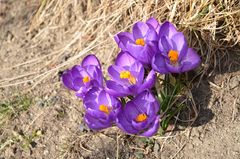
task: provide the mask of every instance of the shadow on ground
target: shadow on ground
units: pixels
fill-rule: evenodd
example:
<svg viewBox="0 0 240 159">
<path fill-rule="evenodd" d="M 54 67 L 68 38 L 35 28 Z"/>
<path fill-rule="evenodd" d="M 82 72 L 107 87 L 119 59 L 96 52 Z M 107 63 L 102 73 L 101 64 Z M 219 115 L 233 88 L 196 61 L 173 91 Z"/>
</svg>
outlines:
<svg viewBox="0 0 240 159">
<path fill-rule="evenodd" d="M 216 59 L 219 59 L 216 65 L 219 67 L 215 68 L 209 68 L 209 70 L 214 70 L 213 72 L 209 71 L 203 76 L 198 86 L 194 87 L 192 90 L 193 97 L 195 101 L 198 108 L 198 114 L 197 118 L 193 124 L 191 126 L 196 127 L 204 125 L 211 121 L 214 117 L 214 114 L 210 107 L 214 102 L 218 102 L 216 101 L 211 101 L 211 98 L 213 94 L 211 87 L 219 87 L 219 91 L 221 91 L 221 86 L 215 85 L 212 81 L 216 78 L 221 74 L 222 75 L 226 73 L 231 74 L 233 74 L 229 79 L 231 80 L 231 78 L 233 83 L 232 86 L 231 84 L 229 89 L 233 89 L 237 87 L 239 87 L 240 82 L 240 78 L 234 78 L 234 72 L 240 71 L 240 52 L 236 50 L 240 50 L 240 46 L 237 46 L 233 47 L 229 47 L 229 54 L 228 54 L 222 58 L 219 54 L 216 54 Z"/>
</svg>

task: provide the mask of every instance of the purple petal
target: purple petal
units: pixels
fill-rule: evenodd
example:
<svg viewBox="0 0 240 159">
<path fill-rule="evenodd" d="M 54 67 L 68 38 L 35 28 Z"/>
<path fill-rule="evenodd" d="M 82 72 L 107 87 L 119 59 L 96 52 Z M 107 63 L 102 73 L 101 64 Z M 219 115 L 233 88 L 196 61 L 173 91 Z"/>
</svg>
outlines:
<svg viewBox="0 0 240 159">
<path fill-rule="evenodd" d="M 97 109 L 95 109 L 87 108 L 86 111 L 86 113 L 97 119 L 106 120 L 108 120 L 108 115 L 107 115 L 103 112 L 102 112 Z"/>
<path fill-rule="evenodd" d="M 159 33 L 160 25 L 158 21 L 154 18 L 152 17 L 153 18 L 149 18 L 146 22 L 147 24 L 152 26 L 156 31 L 158 33 Z"/>
<path fill-rule="evenodd" d="M 137 122 L 133 120 L 132 122 L 132 126 L 136 129 L 140 131 L 145 129 L 148 125 L 148 121 L 146 120 L 142 122 Z"/>
<path fill-rule="evenodd" d="M 142 64 L 138 62 L 137 62 L 133 64 L 129 71 L 132 73 L 135 78 L 137 78 L 137 82 L 136 85 L 141 85 L 144 78 L 144 72 L 145 72 L 144 68 Z"/>
<path fill-rule="evenodd" d="M 109 101 L 110 99 L 107 93 L 103 90 L 101 91 L 100 92 L 98 98 L 98 103 L 100 104 L 109 105 Z"/>
<path fill-rule="evenodd" d="M 153 57 L 152 62 L 152 67 L 153 69 L 161 74 L 166 74 L 170 73 L 166 67 L 165 60 L 163 56 L 164 55 L 158 54 L 157 54 Z"/>
<path fill-rule="evenodd" d="M 100 130 L 111 126 L 112 124 L 109 122 L 105 122 L 105 123 L 100 121 L 100 120 L 97 119 L 91 116 L 90 114 L 86 113 L 84 119 L 84 120 L 90 129 L 95 130 Z"/>
<path fill-rule="evenodd" d="M 107 81 L 106 82 L 106 87 L 107 85 L 106 91 L 110 94 L 116 97 L 123 97 L 128 95 L 131 94 L 128 90 L 129 89 L 127 89 L 121 85 L 120 85 L 114 81 L 109 80 Z"/>
<path fill-rule="evenodd" d="M 82 78 L 75 78 L 73 81 L 73 86 L 75 90 L 79 90 L 81 87 L 85 87 L 85 85 L 82 81 Z"/>
<path fill-rule="evenodd" d="M 133 36 L 135 40 L 140 38 L 144 38 L 147 33 L 149 28 L 148 25 L 142 22 L 139 22 L 135 23 L 133 27 L 133 31 L 131 32 L 133 32 Z"/>
<path fill-rule="evenodd" d="M 118 84 L 123 85 L 129 85 L 129 83 L 127 79 L 121 79 L 120 77 L 120 73 L 121 71 L 125 71 L 123 68 L 115 65 L 113 65 L 108 68 L 108 72 L 112 80 L 116 81 Z"/>
<path fill-rule="evenodd" d="M 117 57 L 115 61 L 115 64 L 119 66 L 123 66 L 121 67 L 125 66 L 129 66 L 133 65 L 136 61 L 137 60 L 128 53 L 126 52 L 120 52 Z"/>
<path fill-rule="evenodd" d="M 145 37 L 146 41 L 158 41 L 158 37 L 157 33 L 153 28 L 149 28 L 149 29 Z"/>
<path fill-rule="evenodd" d="M 186 55 L 188 48 L 187 42 L 185 37 L 184 36 L 182 32 L 180 32 L 176 34 L 172 37 L 173 44 L 176 45 L 172 48 L 175 50 L 179 52 L 179 60 L 180 60 Z"/>
<path fill-rule="evenodd" d="M 155 85 L 156 79 L 156 75 L 154 71 L 155 70 L 151 70 L 146 78 L 144 82 L 140 87 L 138 93 L 139 93 L 145 90 L 150 89 Z"/>
<path fill-rule="evenodd" d="M 166 68 L 170 71 L 168 72 L 175 73 L 180 73 L 182 68 L 182 66 L 179 62 L 179 65 L 173 65 L 167 62 L 166 63 Z"/>
<path fill-rule="evenodd" d="M 99 108 L 98 104 L 95 100 L 95 99 L 92 101 L 84 101 L 85 99 L 84 98 L 86 98 L 86 96 L 83 98 L 83 104 L 86 110 L 87 109 L 89 108 L 92 109 L 98 109 Z"/>
<path fill-rule="evenodd" d="M 119 47 L 120 48 L 124 51 L 126 50 L 126 46 L 127 42 L 131 41 L 129 42 L 134 42 L 133 35 L 131 33 L 125 32 L 121 32 L 119 33 L 114 36 L 114 38 Z"/>
<path fill-rule="evenodd" d="M 155 114 L 158 112 L 160 106 L 158 106 L 158 109 L 156 106 L 152 107 L 153 105 L 151 104 L 157 101 L 155 97 L 147 90 L 146 90 L 144 91 L 137 96 L 136 95 L 135 99 L 132 100 L 138 109 L 141 113 L 148 113 L 149 110 L 147 109 L 152 109 L 153 107 L 154 111 L 156 111 Z"/>
<path fill-rule="evenodd" d="M 149 46 L 145 45 L 146 46 L 136 45 L 132 43 L 127 43 L 126 47 L 131 55 L 144 64 L 149 64 L 151 59 L 151 56 L 149 56 L 149 52 L 150 54 L 152 50 L 149 49 Z"/>
<path fill-rule="evenodd" d="M 159 37 L 166 36 L 170 38 L 177 33 L 178 33 L 178 32 L 174 25 L 171 23 L 167 21 L 165 21 L 161 26 L 159 32 Z"/>
<path fill-rule="evenodd" d="M 121 113 L 120 111 L 116 119 L 116 123 L 119 128 L 125 132 L 130 134 L 134 134 L 138 133 L 138 130 L 134 129 L 131 123 L 132 122 L 129 122 L 126 118 L 125 114 L 122 110 Z"/>
<path fill-rule="evenodd" d="M 75 78 L 81 77 L 81 76 L 80 72 L 84 70 L 83 69 L 81 66 L 77 65 L 75 65 L 71 70 L 72 77 Z"/>
<path fill-rule="evenodd" d="M 83 59 L 82 63 L 82 67 L 85 67 L 91 65 L 97 66 L 100 70 L 101 68 L 101 66 L 99 61 L 95 55 L 91 54 L 87 56 Z"/>
<path fill-rule="evenodd" d="M 68 71 L 67 71 L 63 73 L 62 78 L 63 84 L 68 88 L 72 90 L 77 91 L 77 88 L 76 90 L 73 84 L 73 81 L 71 73 Z"/>
<path fill-rule="evenodd" d="M 125 106 L 124 110 L 125 116 L 129 122 L 130 121 L 131 121 L 135 119 L 137 115 L 141 113 L 142 112 L 138 110 L 135 104 L 131 101 L 129 101 Z"/>
<path fill-rule="evenodd" d="M 101 69 L 100 69 L 97 67 L 93 65 L 88 65 L 90 66 L 86 66 L 85 68 L 88 74 L 89 76 L 90 74 L 91 79 L 89 80 L 96 80 L 101 88 L 103 85 L 103 77 Z"/>
<path fill-rule="evenodd" d="M 158 44 L 159 48 L 160 52 L 161 50 L 162 55 L 165 55 L 163 56 L 168 57 L 168 52 L 173 49 L 173 45 L 172 42 L 168 37 L 164 36 L 162 37 L 161 37 L 159 41 L 159 46 Z"/>
<path fill-rule="evenodd" d="M 196 51 L 191 48 L 189 48 L 186 55 L 182 61 L 182 66 L 183 64 L 181 71 L 182 72 L 186 72 L 190 70 L 192 70 L 199 66 L 201 62 L 200 56 L 198 55 Z"/>
<path fill-rule="evenodd" d="M 99 88 L 95 87 L 93 87 L 93 88 L 89 90 L 86 94 L 86 95 L 83 100 L 84 104 L 86 102 L 93 102 L 97 103 L 97 97 L 100 90 Z"/>
<path fill-rule="evenodd" d="M 159 122 L 160 117 L 158 116 L 157 116 L 154 123 L 152 125 L 148 130 L 141 134 L 140 133 L 141 136 L 150 137 L 154 135 L 156 133 L 157 133 L 158 130 L 160 125 Z"/>
</svg>

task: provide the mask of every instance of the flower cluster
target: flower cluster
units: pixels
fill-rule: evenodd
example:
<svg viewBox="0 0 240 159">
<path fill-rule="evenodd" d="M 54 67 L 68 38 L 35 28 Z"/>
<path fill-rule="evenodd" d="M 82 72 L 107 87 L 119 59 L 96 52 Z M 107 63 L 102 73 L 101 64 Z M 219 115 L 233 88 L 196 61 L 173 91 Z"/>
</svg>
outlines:
<svg viewBox="0 0 240 159">
<path fill-rule="evenodd" d="M 77 97 L 82 98 L 86 112 L 84 119 L 89 128 L 93 130 L 100 130 L 115 125 L 128 134 L 135 134 L 148 137 L 153 135 L 157 132 L 160 125 L 160 103 L 151 90 L 154 86 L 156 81 L 156 72 L 161 74 L 180 73 L 191 70 L 199 66 L 201 60 L 197 53 L 193 49 L 188 47 L 187 41 L 182 32 L 177 31 L 174 25 L 167 21 L 161 24 L 154 18 L 150 18 L 145 22 L 138 22 L 134 24 L 132 33 L 126 32 L 119 32 L 114 38 L 116 42 L 121 50 L 116 59 L 114 64 L 108 68 L 110 79 L 104 82 L 101 66 L 96 56 L 89 55 L 83 59 L 81 65 L 77 65 L 63 73 L 62 78 L 63 84 L 68 88 L 75 91 Z"/>
</svg>

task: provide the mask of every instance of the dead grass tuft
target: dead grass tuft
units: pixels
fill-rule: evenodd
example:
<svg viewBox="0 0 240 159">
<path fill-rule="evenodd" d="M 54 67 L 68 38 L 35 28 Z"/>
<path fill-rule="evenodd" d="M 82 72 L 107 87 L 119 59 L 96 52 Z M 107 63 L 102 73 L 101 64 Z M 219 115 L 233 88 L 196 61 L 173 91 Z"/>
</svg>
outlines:
<svg viewBox="0 0 240 159">
<path fill-rule="evenodd" d="M 35 68 L 36 72 L 30 69 L 27 73 L 10 78 L 0 80 L 0 87 L 4 87 L 22 84 L 29 82 L 34 83 L 33 88 L 48 77 L 56 74 L 66 66 L 77 64 L 83 56 L 91 52 L 96 53 L 106 68 L 111 62 L 111 61 L 119 51 L 113 39 L 113 35 L 120 31 L 125 31 L 130 29 L 134 22 L 141 20 L 145 20 L 152 16 L 156 17 L 161 22 L 168 20 L 176 24 L 179 30 L 183 31 L 189 40 L 189 45 L 197 49 L 203 60 L 203 69 L 202 74 L 206 73 L 210 66 L 216 67 L 218 62 L 217 57 L 227 56 L 229 48 L 239 44 L 240 38 L 240 5 L 238 0 L 229 1 L 225 0 L 206 0 L 202 1 L 196 0 L 188 0 L 184 1 L 180 0 L 167 0 L 163 1 L 157 0 L 147 0 L 143 1 L 127 0 L 107 0 L 99 1 L 83 0 L 79 1 L 49 0 L 42 0 L 39 4 L 38 10 L 32 20 L 31 26 L 29 30 L 29 34 L 33 34 L 31 39 L 32 43 L 31 48 L 37 47 L 43 43 L 48 41 L 56 46 L 52 51 L 45 54 L 39 53 L 37 57 L 28 60 L 23 63 L 20 63 L 8 69 L 19 67 L 31 67 L 37 65 Z"/>
</svg>

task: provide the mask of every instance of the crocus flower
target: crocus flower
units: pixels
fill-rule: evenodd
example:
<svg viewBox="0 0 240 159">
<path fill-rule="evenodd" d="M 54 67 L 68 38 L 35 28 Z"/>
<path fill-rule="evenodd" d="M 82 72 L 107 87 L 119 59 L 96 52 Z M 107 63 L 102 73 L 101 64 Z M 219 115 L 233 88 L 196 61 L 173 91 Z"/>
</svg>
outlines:
<svg viewBox="0 0 240 159">
<path fill-rule="evenodd" d="M 152 61 L 152 68 L 158 72 L 163 74 L 174 73 L 180 73 L 185 72 L 191 70 L 195 68 L 199 65 L 201 61 L 199 55 L 193 49 L 188 47 L 187 41 L 182 32 L 178 32 L 174 25 L 169 22 L 164 22 L 161 26 L 159 32 L 159 48 L 160 52 L 155 55 Z"/>
<path fill-rule="evenodd" d="M 105 90 L 95 87 L 94 87 L 88 91 L 83 100 L 84 106 L 86 109 L 86 113 L 84 119 L 89 128 L 93 130 L 98 130 L 109 127 L 115 122 L 116 116 L 121 108 L 121 104 L 119 100 L 108 94 Z"/>
<path fill-rule="evenodd" d="M 127 103 L 125 107 L 124 106 L 118 114 L 116 121 L 117 126 L 121 129 L 127 133 L 131 134 L 135 134 L 143 136 L 149 137 L 153 135 L 158 131 L 159 125 L 159 118 L 161 118 L 157 114 L 160 108 L 160 104 L 158 102 L 154 97 L 149 91 L 144 91 L 137 96 L 132 100 Z"/>
<path fill-rule="evenodd" d="M 153 18 L 150 18 L 146 23 L 142 22 L 138 22 L 134 24 L 132 31 L 132 33 L 126 32 L 121 32 L 117 34 L 114 38 L 118 45 L 122 50 L 123 51 L 127 51 L 134 57 L 144 64 L 145 66 L 150 67 L 152 58 L 158 50 L 157 44 L 158 42 L 158 36 L 157 32 L 158 32 L 160 26 L 158 22 Z"/>
<path fill-rule="evenodd" d="M 155 73 L 152 69 L 144 80 L 144 75 L 145 71 L 143 65 L 129 54 L 126 52 L 120 52 L 117 57 L 115 61 L 115 65 L 113 65 L 108 68 L 108 72 L 111 78 L 111 79 L 106 82 L 107 87 L 107 91 L 111 94 L 117 97 L 122 97 L 130 95 L 135 95 L 147 89 L 148 89 L 152 88 L 155 83 L 155 79 L 156 77 Z"/>
<path fill-rule="evenodd" d="M 99 87 L 103 87 L 103 77 L 100 64 L 96 56 L 92 55 L 87 55 L 83 60 L 81 65 L 76 65 L 69 70 L 67 70 L 63 73 L 62 78 L 63 84 L 68 88 L 76 92 L 76 96 L 83 98 L 87 91 L 94 86 Z"/>
</svg>

